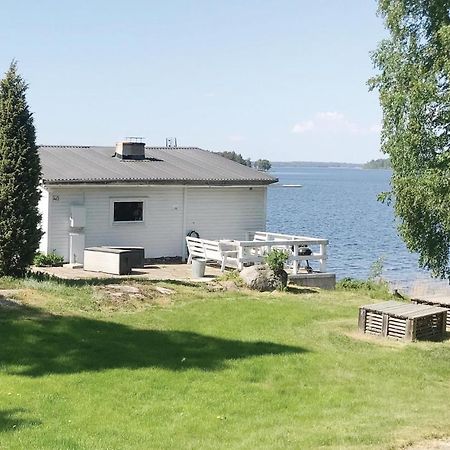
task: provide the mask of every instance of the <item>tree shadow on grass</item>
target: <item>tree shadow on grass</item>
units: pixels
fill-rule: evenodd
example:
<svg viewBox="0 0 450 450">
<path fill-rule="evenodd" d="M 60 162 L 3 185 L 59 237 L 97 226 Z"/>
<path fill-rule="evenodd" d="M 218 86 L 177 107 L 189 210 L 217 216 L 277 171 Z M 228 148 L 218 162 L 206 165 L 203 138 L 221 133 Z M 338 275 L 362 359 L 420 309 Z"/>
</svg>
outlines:
<svg viewBox="0 0 450 450">
<path fill-rule="evenodd" d="M 305 287 L 294 285 L 288 285 L 286 289 L 287 292 L 295 294 L 318 294 L 319 290 L 317 289 Z"/>
<path fill-rule="evenodd" d="M 138 282 L 142 284 L 156 284 L 160 282 L 166 283 L 178 286 L 193 287 L 198 287 L 198 282 L 185 281 L 181 280 L 159 279 L 138 278 L 124 275 L 119 277 L 93 278 L 87 278 L 71 279 L 61 278 L 55 275 L 37 271 L 33 272 L 30 271 L 27 276 L 29 278 L 36 281 L 47 281 L 69 287 L 101 286 L 112 284 L 119 284 L 133 282 Z M 132 275 L 136 275 L 140 273 L 145 274 L 145 272 L 139 272 L 139 270 L 134 270 Z"/>
<path fill-rule="evenodd" d="M 30 426 L 39 425 L 41 422 L 34 420 L 24 419 L 20 417 L 25 413 L 25 410 L 20 408 L 13 408 L 15 409 L 0 410 L 0 433 L 3 432 L 14 431 L 26 427 Z"/>
<path fill-rule="evenodd" d="M 116 323 L 76 316 L 57 316 L 47 315 L 38 309 L 29 307 L 17 309 L 0 309 L 0 367 L 8 373 L 34 377 L 50 374 L 68 374 L 86 371 L 98 371 L 117 368 L 129 368 L 133 369 L 155 367 L 178 371 L 194 368 L 205 370 L 219 370 L 225 367 L 229 361 L 265 355 L 298 354 L 307 351 L 300 347 L 289 346 L 268 342 L 252 342 L 220 338 L 186 331 L 165 331 L 150 329 L 139 329 Z"/>
</svg>

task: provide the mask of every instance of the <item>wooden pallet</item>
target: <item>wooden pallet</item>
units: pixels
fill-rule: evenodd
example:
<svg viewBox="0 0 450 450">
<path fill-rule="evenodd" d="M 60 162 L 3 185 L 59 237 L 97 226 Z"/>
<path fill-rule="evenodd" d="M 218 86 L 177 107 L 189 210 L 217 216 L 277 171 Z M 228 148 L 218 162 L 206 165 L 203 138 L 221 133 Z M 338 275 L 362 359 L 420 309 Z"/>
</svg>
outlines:
<svg viewBox="0 0 450 450">
<path fill-rule="evenodd" d="M 411 302 L 417 304 L 421 304 L 425 305 L 436 306 L 444 308 L 447 310 L 447 319 L 446 323 L 447 331 L 450 331 L 450 300 L 448 299 L 411 299 Z"/>
<path fill-rule="evenodd" d="M 359 329 L 365 333 L 396 339 L 409 340 L 436 340 L 441 339 L 445 336 L 447 315 L 447 309 L 441 307 L 410 303 L 405 303 L 394 301 L 389 301 L 380 303 L 361 306 L 359 312 Z"/>
</svg>

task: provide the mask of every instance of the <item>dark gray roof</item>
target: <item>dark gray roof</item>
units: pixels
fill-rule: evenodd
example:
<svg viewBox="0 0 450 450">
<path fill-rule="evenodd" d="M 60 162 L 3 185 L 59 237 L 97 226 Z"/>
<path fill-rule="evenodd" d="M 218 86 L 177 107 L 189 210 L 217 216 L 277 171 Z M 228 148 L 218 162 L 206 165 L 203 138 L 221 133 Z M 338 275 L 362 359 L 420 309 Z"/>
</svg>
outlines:
<svg viewBox="0 0 450 450">
<path fill-rule="evenodd" d="M 273 183 L 278 180 L 266 173 L 258 171 L 229 160 L 211 152 L 197 148 L 189 147 L 168 148 L 162 147 L 146 147 L 146 160 L 122 160 L 114 156 L 115 148 L 111 147 L 69 146 L 40 146 L 39 151 L 42 167 L 44 184 L 120 184 L 124 183 L 155 184 L 212 185 L 265 185 Z"/>
</svg>

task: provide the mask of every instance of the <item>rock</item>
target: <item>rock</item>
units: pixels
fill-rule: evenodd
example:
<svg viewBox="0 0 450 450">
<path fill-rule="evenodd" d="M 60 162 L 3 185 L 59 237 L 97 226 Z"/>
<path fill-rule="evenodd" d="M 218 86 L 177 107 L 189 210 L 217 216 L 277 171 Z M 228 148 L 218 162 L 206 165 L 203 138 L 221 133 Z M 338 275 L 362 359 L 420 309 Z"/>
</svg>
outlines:
<svg viewBox="0 0 450 450">
<path fill-rule="evenodd" d="M 136 287 L 131 286 L 127 285 L 115 284 L 110 284 L 105 286 L 108 290 L 114 290 L 118 291 L 122 293 L 132 294 L 136 294 L 140 293 L 140 290 Z"/>
<path fill-rule="evenodd" d="M 227 280 L 220 283 L 224 290 L 229 291 L 238 291 L 239 289 L 235 281 L 229 280 Z"/>
<path fill-rule="evenodd" d="M 114 297 L 121 297 L 125 294 L 121 292 L 114 292 L 109 294 L 111 295 L 109 296 Z"/>
<path fill-rule="evenodd" d="M 157 286 L 156 288 L 155 286 L 155 290 L 162 294 L 166 295 L 170 295 L 175 293 L 175 291 L 171 289 L 166 288 Z"/>
<path fill-rule="evenodd" d="M 246 286 L 252 289 L 260 291 L 272 291 L 276 289 L 280 289 L 285 287 L 287 282 L 287 274 L 284 270 L 276 273 L 266 265 L 255 265 L 244 268 L 240 273 L 240 276 Z"/>
<path fill-rule="evenodd" d="M 214 282 L 210 282 L 206 284 L 205 283 L 205 287 L 208 292 L 220 292 L 225 291 L 225 289 L 220 283 Z"/>
</svg>

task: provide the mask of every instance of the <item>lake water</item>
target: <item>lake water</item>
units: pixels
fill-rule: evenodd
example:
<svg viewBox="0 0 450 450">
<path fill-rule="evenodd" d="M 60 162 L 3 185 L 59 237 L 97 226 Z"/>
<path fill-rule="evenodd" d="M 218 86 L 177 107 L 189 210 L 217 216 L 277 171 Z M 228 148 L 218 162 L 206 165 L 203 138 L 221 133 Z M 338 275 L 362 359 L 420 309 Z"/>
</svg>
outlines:
<svg viewBox="0 0 450 450">
<path fill-rule="evenodd" d="M 424 281 L 429 282 L 430 278 L 427 273 L 418 269 L 417 256 L 408 252 L 402 240 L 398 237 L 392 208 L 377 201 L 377 196 L 380 192 L 389 190 L 390 170 L 367 170 L 348 168 L 279 167 L 273 166 L 271 173 L 280 179 L 280 184 L 301 184 L 303 188 L 270 188 L 268 194 L 268 217 L 267 230 L 325 238 L 330 240 L 328 263 L 329 270 L 336 273 L 338 277 L 368 278 L 372 264 L 381 256 L 384 260 L 383 277 L 399 287 L 410 290 L 412 286 Z M 448 284 L 434 283 L 443 286 Z"/>
</svg>

